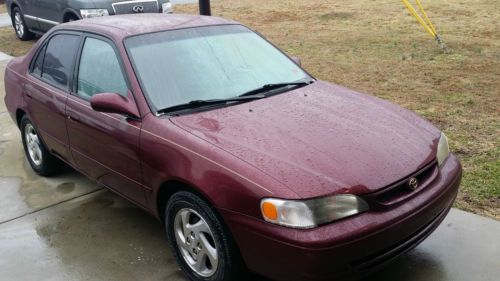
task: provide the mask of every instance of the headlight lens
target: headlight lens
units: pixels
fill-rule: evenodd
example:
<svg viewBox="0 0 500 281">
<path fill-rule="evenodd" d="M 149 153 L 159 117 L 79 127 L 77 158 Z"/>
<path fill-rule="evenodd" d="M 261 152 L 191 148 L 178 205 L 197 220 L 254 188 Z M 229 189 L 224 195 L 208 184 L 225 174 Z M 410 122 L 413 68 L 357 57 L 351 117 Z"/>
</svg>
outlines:
<svg viewBox="0 0 500 281">
<path fill-rule="evenodd" d="M 172 10 L 172 4 L 169 2 L 165 3 L 163 3 L 162 6 L 162 12 L 165 13 L 170 13 L 174 12 Z"/>
<path fill-rule="evenodd" d="M 439 166 L 441 166 L 447 158 L 448 157 L 450 153 L 449 149 L 448 140 L 445 134 L 443 133 L 441 133 L 441 134 L 437 149 L 437 161 Z"/>
<path fill-rule="evenodd" d="M 104 16 L 108 16 L 109 14 L 109 13 L 107 9 L 81 9 L 80 12 L 82 18 L 91 18 Z"/>
<path fill-rule="evenodd" d="M 362 199 L 354 195 L 338 195 L 301 201 L 295 200 L 286 200 L 270 198 L 263 199 L 261 202 L 261 209 L 264 219 L 269 222 L 289 227 L 306 229 L 311 228 L 340 219 L 364 212 L 369 209 L 368 204 Z"/>
</svg>

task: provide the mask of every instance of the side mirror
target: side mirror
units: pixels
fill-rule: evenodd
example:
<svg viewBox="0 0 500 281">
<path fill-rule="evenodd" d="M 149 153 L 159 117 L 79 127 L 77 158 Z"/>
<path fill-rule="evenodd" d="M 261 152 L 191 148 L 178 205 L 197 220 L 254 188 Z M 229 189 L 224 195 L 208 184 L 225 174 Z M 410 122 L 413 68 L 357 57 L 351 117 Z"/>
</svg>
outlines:
<svg viewBox="0 0 500 281">
<path fill-rule="evenodd" d="M 297 57 L 293 56 L 291 58 L 297 65 L 301 66 L 301 59 Z"/>
<path fill-rule="evenodd" d="M 95 95 L 91 97 L 90 104 L 92 108 L 96 111 L 100 112 L 113 113 L 125 115 L 132 118 L 139 118 L 139 113 L 135 103 L 131 101 L 130 94 L 128 99 L 116 93 L 101 93 Z"/>
</svg>

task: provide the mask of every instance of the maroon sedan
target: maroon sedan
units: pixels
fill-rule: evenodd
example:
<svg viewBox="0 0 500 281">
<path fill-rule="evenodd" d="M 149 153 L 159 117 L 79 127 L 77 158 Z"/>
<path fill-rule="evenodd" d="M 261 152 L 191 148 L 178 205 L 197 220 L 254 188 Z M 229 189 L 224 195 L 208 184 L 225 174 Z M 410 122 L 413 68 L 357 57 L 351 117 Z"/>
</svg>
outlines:
<svg viewBox="0 0 500 281">
<path fill-rule="evenodd" d="M 449 151 L 446 136 L 427 121 L 408 111 L 383 100 L 315 79 L 300 67 L 297 59 L 290 58 L 260 36 L 239 23 L 212 17 L 177 15 L 129 15 L 86 20 L 59 25 L 43 37 L 27 55 L 10 61 L 5 74 L 6 95 L 5 102 L 13 119 L 19 126 L 26 155 L 33 169 L 42 176 L 55 175 L 63 161 L 164 221 L 167 236 L 180 266 L 191 280 L 239 280 L 244 268 L 277 280 L 327 280 L 366 273 L 411 249 L 427 237 L 443 221 L 455 198 L 461 177 L 461 164 Z"/>
</svg>

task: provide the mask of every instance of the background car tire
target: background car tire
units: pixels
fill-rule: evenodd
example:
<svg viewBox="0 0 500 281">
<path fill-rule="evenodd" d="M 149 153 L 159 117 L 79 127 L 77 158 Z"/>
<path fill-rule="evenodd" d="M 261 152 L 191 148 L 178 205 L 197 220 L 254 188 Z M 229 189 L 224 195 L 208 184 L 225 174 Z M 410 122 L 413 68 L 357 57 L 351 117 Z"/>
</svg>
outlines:
<svg viewBox="0 0 500 281">
<path fill-rule="evenodd" d="M 189 192 L 182 191 L 174 194 L 169 200 L 165 209 L 165 224 L 168 240 L 172 248 L 175 257 L 182 270 L 191 281 L 218 281 L 241 280 L 245 280 L 246 271 L 239 253 L 230 234 L 224 227 L 212 209 L 206 202 L 196 195 Z M 190 210 L 194 211 L 189 219 L 196 218 L 190 222 L 197 226 L 196 216 L 200 216 L 208 226 L 210 231 L 213 236 L 213 243 L 217 251 L 218 263 L 215 272 L 209 276 L 203 276 L 197 273 L 188 263 L 184 255 L 187 251 L 183 251 L 177 242 L 176 233 L 176 216 L 185 210 Z M 192 240 L 194 246 L 195 239 Z"/>
<path fill-rule="evenodd" d="M 29 40 L 34 38 L 34 34 L 31 32 L 29 30 L 24 19 L 24 16 L 21 11 L 18 7 L 15 7 L 12 11 L 11 15 L 12 23 L 13 27 L 18 38 L 23 41 Z"/>
<path fill-rule="evenodd" d="M 26 156 L 31 166 L 36 173 L 42 176 L 52 176 L 56 174 L 61 170 L 62 164 L 60 160 L 56 158 L 47 150 L 34 126 L 26 115 L 22 117 L 20 125 L 23 145 Z"/>
</svg>

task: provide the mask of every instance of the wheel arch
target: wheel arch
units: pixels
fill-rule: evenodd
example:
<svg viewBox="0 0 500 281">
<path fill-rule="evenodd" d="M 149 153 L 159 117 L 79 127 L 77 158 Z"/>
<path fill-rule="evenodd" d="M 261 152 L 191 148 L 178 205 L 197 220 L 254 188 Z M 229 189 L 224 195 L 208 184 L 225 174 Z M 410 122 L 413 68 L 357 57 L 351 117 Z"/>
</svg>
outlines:
<svg viewBox="0 0 500 281">
<path fill-rule="evenodd" d="M 81 19 L 78 12 L 76 10 L 69 8 L 68 8 L 63 11 L 63 16 L 61 22 L 66 23 L 64 22 L 68 22 L 71 17 L 73 17 L 77 19 Z"/>
<path fill-rule="evenodd" d="M 19 3 L 17 2 L 19 1 L 13 1 L 10 6 L 8 10 L 8 13 L 9 11 L 11 18 L 12 16 L 12 12 L 16 7 L 20 9 L 22 13 L 24 13 L 23 9 Z"/>
<path fill-rule="evenodd" d="M 20 128 L 21 122 L 21 120 L 26 113 L 23 109 L 19 108 L 16 111 L 16 113 L 15 118 L 16 116 L 16 121 L 18 128 Z"/>
<path fill-rule="evenodd" d="M 185 191 L 190 192 L 198 196 L 213 208 L 217 216 L 222 219 L 220 215 L 216 210 L 214 202 L 211 201 L 205 193 L 201 192 L 199 188 L 196 187 L 192 184 L 187 182 L 180 179 L 171 179 L 167 180 L 160 185 L 156 194 L 156 210 L 160 219 L 163 224 L 164 220 L 164 213 L 168 200 L 177 192 L 181 191 Z"/>
</svg>

